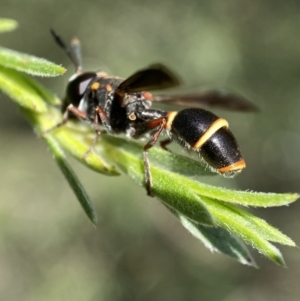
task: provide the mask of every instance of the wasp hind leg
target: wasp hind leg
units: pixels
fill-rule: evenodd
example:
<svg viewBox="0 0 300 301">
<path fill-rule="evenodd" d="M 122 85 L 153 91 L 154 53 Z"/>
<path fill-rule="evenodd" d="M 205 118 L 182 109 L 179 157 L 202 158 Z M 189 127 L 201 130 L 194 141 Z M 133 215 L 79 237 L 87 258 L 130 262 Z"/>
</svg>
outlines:
<svg viewBox="0 0 300 301">
<path fill-rule="evenodd" d="M 144 165 L 145 179 L 146 185 L 147 195 L 154 197 L 152 193 L 152 178 L 150 170 L 150 165 L 148 157 L 148 150 L 154 146 L 158 139 L 161 133 L 164 128 L 166 123 L 166 119 L 164 118 L 160 118 L 162 119 L 158 119 L 148 122 L 147 127 L 150 129 L 158 127 L 156 131 L 146 145 L 144 146 L 143 151 L 143 159 Z"/>
<path fill-rule="evenodd" d="M 172 152 L 167 148 L 167 144 L 168 146 L 171 142 L 172 144 L 173 139 L 169 138 L 166 139 L 160 142 L 160 144 L 161 148 L 169 152 Z"/>
</svg>

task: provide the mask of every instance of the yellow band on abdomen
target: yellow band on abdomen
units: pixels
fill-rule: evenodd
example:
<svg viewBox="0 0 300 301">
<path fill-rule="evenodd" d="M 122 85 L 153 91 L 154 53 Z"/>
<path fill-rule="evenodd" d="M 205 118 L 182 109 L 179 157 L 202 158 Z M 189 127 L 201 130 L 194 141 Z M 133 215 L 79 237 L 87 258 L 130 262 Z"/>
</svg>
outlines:
<svg viewBox="0 0 300 301">
<path fill-rule="evenodd" d="M 221 118 L 220 118 L 216 120 L 208 129 L 199 139 L 194 145 L 193 147 L 194 149 L 198 149 L 214 135 L 220 128 L 224 127 L 228 128 L 229 124 L 228 123 L 225 119 Z"/>
</svg>

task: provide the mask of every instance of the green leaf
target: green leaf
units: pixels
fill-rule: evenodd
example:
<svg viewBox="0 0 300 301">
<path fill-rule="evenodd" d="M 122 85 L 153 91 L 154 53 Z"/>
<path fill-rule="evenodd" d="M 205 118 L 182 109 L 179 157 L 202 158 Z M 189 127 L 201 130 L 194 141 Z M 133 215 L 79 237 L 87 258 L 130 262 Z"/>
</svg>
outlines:
<svg viewBox="0 0 300 301">
<path fill-rule="evenodd" d="M 199 197 L 190 189 L 181 183 L 180 185 L 174 185 L 175 181 L 170 186 L 168 182 L 172 180 L 172 172 L 165 171 L 160 174 L 159 180 L 153 182 L 153 193 L 164 201 L 168 206 L 185 215 L 196 222 L 212 226 L 216 224 L 213 219 L 205 207 L 200 197 Z M 137 157 L 135 152 L 137 151 L 136 146 L 128 141 L 126 144 L 119 145 L 121 139 L 109 136 L 104 136 L 101 140 L 101 144 L 103 148 L 98 152 L 102 153 L 109 154 L 109 158 L 114 162 L 126 173 L 132 178 L 139 183 L 142 184 L 144 179 L 144 175 L 143 164 L 140 158 L 141 156 L 141 149 L 139 152 L 139 156 Z M 152 166 L 151 173 L 153 174 L 158 169 Z M 106 144 L 108 140 L 112 144 Z M 161 183 L 165 183 L 162 188 Z M 157 189 L 158 186 L 161 189 Z"/>
<path fill-rule="evenodd" d="M 105 175 L 111 176 L 115 176 L 119 175 L 119 173 L 114 166 L 108 163 L 100 156 L 96 152 L 92 152 L 85 160 L 84 156 L 89 149 L 90 145 L 89 143 L 85 142 L 85 136 L 91 136 L 90 131 L 83 132 L 72 129 L 72 125 L 71 121 L 68 125 L 44 135 L 46 137 L 50 136 L 55 138 L 63 148 L 67 150 L 71 155 L 85 165 L 93 170 Z M 51 110 L 52 115 L 46 114 L 35 114 L 32 112 L 23 111 L 29 121 L 32 123 L 39 135 L 43 135 L 43 132 L 50 129 L 62 120 L 62 116 L 58 113 L 56 109 Z"/>
<path fill-rule="evenodd" d="M 237 191 L 208 185 L 174 173 L 167 175 L 171 178 L 173 178 L 171 182 L 186 186 L 200 196 L 203 196 L 235 204 L 238 204 L 246 206 L 269 207 L 280 206 L 289 204 L 295 201 L 300 197 L 299 194 L 293 193 L 287 194 L 261 193 L 242 191 Z M 150 163 L 153 169 L 152 173 L 154 186 L 156 182 L 161 182 L 161 172 L 165 172 L 165 170 L 171 170 L 170 163 L 178 166 L 173 169 L 179 171 L 181 167 L 183 170 L 183 174 L 189 174 L 188 169 L 191 168 L 190 174 L 194 174 L 199 169 L 198 174 L 203 175 L 211 175 L 212 173 L 203 166 L 188 158 L 186 162 L 184 163 L 185 158 L 181 156 L 177 158 L 177 155 L 154 148 L 152 148 L 149 152 Z M 139 170 L 135 170 L 134 173 L 139 173 L 139 177 L 136 175 L 132 175 L 134 179 L 138 180 L 141 185 L 143 182 L 143 164 L 141 159 L 142 149 L 142 145 L 131 141 L 125 141 L 121 138 L 109 136 L 103 136 L 101 144 L 106 143 L 107 147 L 102 149 L 110 150 L 105 152 L 101 151 L 102 155 L 110 157 L 115 152 L 122 149 L 123 155 L 130 154 L 136 157 L 136 159 L 140 160 L 140 166 Z M 113 156 L 115 162 L 123 161 L 118 159 L 119 154 Z M 127 163 L 129 159 L 123 158 L 124 160 L 123 165 Z M 194 162 L 194 167 L 191 167 L 192 162 Z M 166 161 L 166 166 L 162 163 Z M 124 171 L 128 171 L 127 166 Z M 156 171 L 158 171 L 158 175 L 156 177 Z M 156 159 L 160 156 L 160 160 Z"/>
<path fill-rule="evenodd" d="M 287 205 L 299 199 L 299 194 L 293 193 L 278 194 L 274 193 L 267 193 L 244 191 L 235 191 L 227 189 L 204 184 L 202 183 L 192 183 L 192 180 L 190 183 L 197 193 L 202 195 L 216 199 L 235 204 L 239 204 L 244 206 L 265 207 L 263 208 L 278 206 Z"/>
<path fill-rule="evenodd" d="M 61 66 L 55 64 L 45 59 L 35 57 L 35 56 L 25 54 L 15 51 L 0 47 L 0 65 L 13 69 L 27 73 L 31 75 L 47 77 L 53 77 L 61 75 L 67 70 Z"/>
<path fill-rule="evenodd" d="M 264 239 L 291 246 L 295 246 L 295 243 L 289 238 L 278 230 L 274 228 L 261 219 L 235 206 L 222 202 L 201 196 L 209 212 L 213 215 L 217 222 L 217 224 L 222 226 L 229 230 L 232 233 L 239 235 L 238 233 L 246 233 L 246 232 L 250 235 L 248 239 L 246 236 L 241 237 L 245 240 L 249 242 L 248 243 L 253 245 L 253 242 L 251 240 L 251 235 L 258 235 L 264 238 Z"/>
<path fill-rule="evenodd" d="M 97 215 L 95 210 L 85 190 L 69 165 L 66 160 L 63 152 L 58 143 L 52 137 L 48 136 L 45 139 L 56 162 L 64 175 L 70 186 L 75 194 L 88 218 L 89 218 L 94 225 L 97 223 Z"/>
<path fill-rule="evenodd" d="M 17 28 L 18 24 L 15 20 L 2 18 L 0 20 L 0 32 L 6 32 L 11 31 Z"/>
<path fill-rule="evenodd" d="M 175 174 L 157 167 L 151 162 L 151 173 L 153 177 L 153 193 L 175 211 L 187 217 L 197 224 L 205 224 L 202 219 L 201 215 L 197 216 L 197 203 L 201 204 L 201 207 L 208 211 L 211 216 L 212 221 L 231 233 L 240 237 L 270 259 L 279 264 L 284 265 L 283 259 L 279 250 L 267 241 L 269 240 L 292 246 L 295 245 L 293 241 L 276 229 L 272 227 L 262 220 L 232 205 L 223 203 L 227 200 L 220 201 L 206 197 L 206 195 L 211 193 L 212 186 L 207 186 L 177 174 Z M 103 148 L 107 153 L 103 156 L 109 156 L 123 171 L 140 184 L 144 184 L 143 164 L 140 156 L 136 155 L 136 150 L 129 142 L 122 144 L 119 138 L 111 137 L 103 137 L 101 143 Z M 288 195 L 282 194 L 275 197 L 280 201 L 280 197 L 289 201 L 294 201 L 298 198 L 298 194 Z M 232 198 L 236 197 L 235 191 L 226 190 L 226 197 L 232 191 Z M 193 193 L 195 190 L 200 197 L 200 199 L 195 198 Z M 270 196 L 262 193 L 261 198 L 265 197 L 269 200 Z M 218 189 L 216 186 L 213 192 L 218 194 Z M 208 194 L 205 189 L 208 187 Z M 279 203 L 275 202 L 276 206 Z"/>
<path fill-rule="evenodd" d="M 149 157 L 150 161 L 156 165 L 173 172 L 178 173 L 189 176 L 215 176 L 216 174 L 209 169 L 206 165 L 196 161 L 188 157 L 176 154 L 169 152 L 157 147 L 151 149 L 149 153 Z M 141 147 L 140 143 L 136 143 L 137 152 L 141 152 Z"/>
<path fill-rule="evenodd" d="M 83 141 L 81 135 L 75 136 L 77 135 L 70 135 L 70 131 L 69 129 L 66 131 L 59 131 L 54 135 L 63 147 L 65 149 L 75 158 L 82 163 L 93 170 L 105 175 L 110 176 L 116 176 L 120 174 L 113 165 L 110 164 L 106 161 L 93 150 L 86 158 L 86 154 L 90 149 L 90 144 L 88 145 Z"/>
<path fill-rule="evenodd" d="M 219 252 L 232 258 L 244 264 L 254 266 L 252 267 L 257 267 L 256 263 L 245 244 L 243 243 L 236 237 L 224 229 L 219 227 L 208 227 L 195 223 L 181 214 L 177 214 L 179 219 L 182 224 L 189 232 L 203 243 L 210 251 L 214 252 Z"/>
<path fill-rule="evenodd" d="M 15 101 L 22 107 L 41 113 L 42 112 L 46 112 L 47 110 L 46 104 L 43 98 L 37 90 L 30 83 L 30 81 L 25 74 L 22 74 L 14 70 L 0 66 L 0 89 L 9 96 Z"/>
<path fill-rule="evenodd" d="M 289 238 L 276 229 L 272 227 L 262 220 L 258 221 L 259 219 L 251 214 L 241 209 L 228 204 L 223 203 L 203 197 L 208 210 L 212 214 L 215 219 L 217 224 L 223 228 L 227 229 L 230 232 L 240 237 L 247 243 L 251 245 L 267 257 L 279 264 L 285 266 L 284 261 L 280 252 L 277 248 L 268 242 L 269 239 L 285 245 L 295 246 L 294 242 Z"/>
<path fill-rule="evenodd" d="M 243 223 L 247 226 L 251 227 L 258 235 L 264 237 L 266 240 L 290 246 L 295 246 L 295 244 L 292 240 L 277 229 L 271 226 L 263 220 L 244 210 L 235 206 L 226 203 L 226 207 L 235 215 L 235 221 L 239 219 L 239 218 L 243 219 Z"/>
<path fill-rule="evenodd" d="M 237 191 L 213 186 L 189 179 L 185 177 L 183 177 L 176 181 L 184 182 L 189 187 L 193 189 L 196 194 L 227 202 L 246 206 L 263 207 L 270 207 L 287 205 L 295 201 L 300 197 L 299 194 L 293 193 L 278 194 L 274 193 L 267 193 L 244 191 Z M 174 154 L 158 148 L 152 148 L 149 152 L 149 159 L 152 165 L 180 174 L 194 176 L 206 176 L 217 175 L 205 166 L 190 158 Z M 111 137 L 104 137 L 104 140 L 106 140 L 117 148 L 123 147 L 122 148 L 135 156 L 140 157 L 142 152 L 142 148 L 140 143 L 131 142 L 124 142 L 123 138 Z"/>
</svg>

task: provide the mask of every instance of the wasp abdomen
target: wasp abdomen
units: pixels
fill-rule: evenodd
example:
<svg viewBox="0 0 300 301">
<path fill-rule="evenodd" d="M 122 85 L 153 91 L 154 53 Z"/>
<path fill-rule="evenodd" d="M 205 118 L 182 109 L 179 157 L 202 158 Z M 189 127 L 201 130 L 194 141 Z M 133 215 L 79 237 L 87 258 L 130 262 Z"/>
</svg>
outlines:
<svg viewBox="0 0 300 301">
<path fill-rule="evenodd" d="M 192 147 L 196 144 L 199 139 L 210 127 L 218 118 L 217 116 L 205 110 L 199 109 L 185 109 L 178 112 L 175 116 L 171 125 L 171 131 L 182 138 L 187 143 Z"/>
<path fill-rule="evenodd" d="M 221 173 L 231 176 L 245 167 L 245 163 L 242 157 L 236 140 L 230 130 L 229 131 L 227 121 L 206 110 L 200 109 L 192 109 L 185 109 L 176 113 L 170 113 L 169 118 L 167 123 L 168 129 L 171 133 L 173 137 L 178 139 L 183 144 L 201 155 L 204 160 L 208 163 L 210 167 Z"/>
</svg>

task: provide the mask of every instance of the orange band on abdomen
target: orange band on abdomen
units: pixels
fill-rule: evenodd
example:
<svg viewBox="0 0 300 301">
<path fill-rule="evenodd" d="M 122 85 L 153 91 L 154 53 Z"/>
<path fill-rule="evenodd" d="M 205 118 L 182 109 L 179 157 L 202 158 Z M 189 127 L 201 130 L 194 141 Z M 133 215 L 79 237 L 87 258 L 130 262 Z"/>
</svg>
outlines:
<svg viewBox="0 0 300 301">
<path fill-rule="evenodd" d="M 246 167 L 245 161 L 242 158 L 242 160 L 235 162 L 235 163 L 228 166 L 223 167 L 218 169 L 218 172 L 223 173 L 224 173 L 228 172 L 242 169 Z"/>
</svg>

